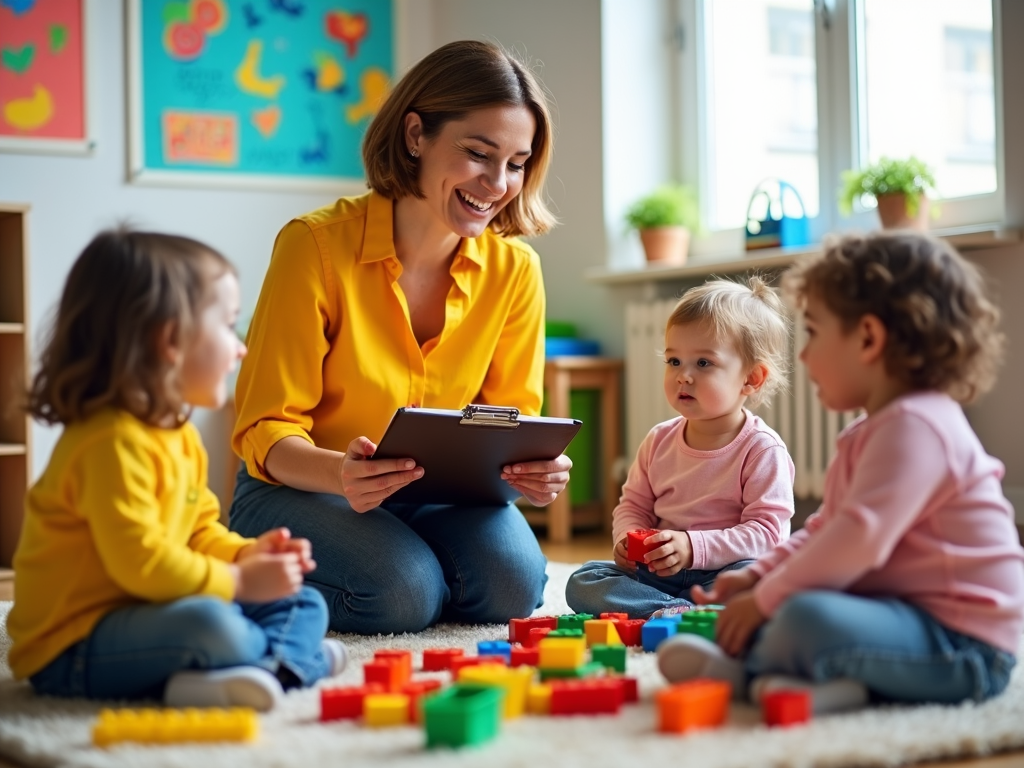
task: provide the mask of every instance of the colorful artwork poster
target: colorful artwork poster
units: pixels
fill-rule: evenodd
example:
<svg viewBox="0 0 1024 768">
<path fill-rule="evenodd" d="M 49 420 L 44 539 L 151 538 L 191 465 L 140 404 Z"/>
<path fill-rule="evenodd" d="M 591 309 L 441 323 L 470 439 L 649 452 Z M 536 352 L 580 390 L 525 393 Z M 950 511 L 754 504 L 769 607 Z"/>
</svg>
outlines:
<svg viewBox="0 0 1024 768">
<path fill-rule="evenodd" d="M 142 171 L 222 172 L 276 176 L 356 179 L 364 177 L 360 148 L 365 129 L 386 95 L 392 71 L 392 0 L 136 0 L 140 56 Z"/>
<path fill-rule="evenodd" d="M 0 0 L 0 136 L 36 139 L 84 140 L 86 136 L 84 59 L 83 54 L 83 0 Z"/>
</svg>

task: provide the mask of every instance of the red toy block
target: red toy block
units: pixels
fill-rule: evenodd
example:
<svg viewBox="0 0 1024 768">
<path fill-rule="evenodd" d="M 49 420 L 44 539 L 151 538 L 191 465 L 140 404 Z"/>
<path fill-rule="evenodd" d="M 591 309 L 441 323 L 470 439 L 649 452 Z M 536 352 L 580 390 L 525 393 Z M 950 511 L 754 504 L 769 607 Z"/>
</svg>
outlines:
<svg viewBox="0 0 1024 768">
<path fill-rule="evenodd" d="M 660 531 L 656 529 L 642 529 L 627 532 L 627 559 L 641 563 L 645 563 L 644 556 L 649 552 L 661 546 L 663 543 L 656 543 L 649 546 L 644 543 L 645 539 Z"/>
<path fill-rule="evenodd" d="M 383 659 L 364 663 L 363 667 L 365 683 L 379 683 L 389 692 L 395 692 L 410 679 L 405 665 L 392 659 Z"/>
<path fill-rule="evenodd" d="M 618 681 L 621 685 L 623 694 L 623 703 L 634 703 L 638 701 L 638 682 L 635 677 L 617 676 L 611 676 L 607 679 Z"/>
<path fill-rule="evenodd" d="M 637 647 L 642 645 L 642 627 L 647 621 L 643 619 L 612 620 L 618 634 L 624 645 Z"/>
<path fill-rule="evenodd" d="M 615 678 L 583 678 L 581 679 L 557 679 L 549 681 L 551 688 L 550 715 L 617 713 L 623 702 L 623 686 L 620 680 Z"/>
<path fill-rule="evenodd" d="M 528 637 L 524 645 L 528 647 L 534 647 L 538 645 L 541 639 L 542 639 L 549 633 L 554 630 L 549 627 L 534 627 L 529 630 Z"/>
<path fill-rule="evenodd" d="M 604 612 L 599 614 L 599 619 L 603 620 L 620 621 L 625 621 L 629 619 L 628 613 L 614 612 Z"/>
<path fill-rule="evenodd" d="M 761 701 L 763 718 L 765 723 L 770 726 L 785 726 L 799 724 L 807 722 L 811 719 L 812 704 L 810 692 L 806 690 L 790 689 L 778 689 L 763 695 Z"/>
<path fill-rule="evenodd" d="M 439 690 L 441 686 L 441 681 L 434 679 L 426 679 L 422 680 L 408 682 L 400 689 L 400 693 L 407 695 L 409 698 L 409 721 L 413 723 L 418 723 L 422 722 L 422 700 L 427 696 Z"/>
<path fill-rule="evenodd" d="M 438 671 L 451 669 L 451 660 L 464 656 L 464 650 L 460 648 L 432 648 L 423 650 L 422 663 L 422 671 Z"/>
<path fill-rule="evenodd" d="M 367 685 L 330 688 L 321 689 L 321 708 L 320 721 L 326 721 L 340 719 L 353 719 L 361 717 L 363 713 L 363 701 L 366 695 L 384 692 L 384 687 L 376 682 Z"/>
<path fill-rule="evenodd" d="M 530 666 L 537 667 L 539 663 L 539 656 L 540 650 L 538 646 L 533 646 L 529 647 L 517 645 L 511 649 L 511 667 L 524 666 Z"/>
<path fill-rule="evenodd" d="M 551 629 L 557 629 L 558 617 L 536 617 L 534 618 L 512 619 L 509 623 L 509 643 L 515 643 L 528 644 L 529 631 L 534 628 L 547 627 Z"/>
<path fill-rule="evenodd" d="M 404 670 L 403 674 L 406 680 L 410 680 L 412 675 L 412 651 L 396 649 L 382 649 L 374 651 L 374 661 L 388 661 L 394 663 L 400 664 Z"/>
</svg>

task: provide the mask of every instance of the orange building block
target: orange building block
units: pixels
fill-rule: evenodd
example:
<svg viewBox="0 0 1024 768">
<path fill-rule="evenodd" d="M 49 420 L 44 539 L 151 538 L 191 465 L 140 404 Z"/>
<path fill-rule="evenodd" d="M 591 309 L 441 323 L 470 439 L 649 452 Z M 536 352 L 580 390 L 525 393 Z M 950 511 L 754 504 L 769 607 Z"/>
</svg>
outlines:
<svg viewBox="0 0 1024 768">
<path fill-rule="evenodd" d="M 412 654 L 410 650 L 392 649 L 381 649 L 374 652 L 374 661 L 386 661 L 398 664 L 403 668 L 403 675 L 406 681 L 412 678 Z"/>
<path fill-rule="evenodd" d="M 394 692 L 400 689 L 410 679 L 409 670 L 404 663 L 397 662 L 393 659 L 376 659 L 363 665 L 364 679 L 366 684 L 375 683 L 382 684 L 387 692 Z"/>
<path fill-rule="evenodd" d="M 655 696 L 659 715 L 659 731 L 669 733 L 685 733 L 691 730 L 718 726 L 724 723 L 728 713 L 731 696 L 731 685 L 727 682 L 708 679 L 694 679 L 662 690 Z"/>
<path fill-rule="evenodd" d="M 409 697 L 409 709 L 408 720 L 412 723 L 423 723 L 422 712 L 422 703 L 426 697 L 438 691 L 442 685 L 440 680 L 432 679 L 425 679 L 406 683 L 399 692 Z"/>
</svg>

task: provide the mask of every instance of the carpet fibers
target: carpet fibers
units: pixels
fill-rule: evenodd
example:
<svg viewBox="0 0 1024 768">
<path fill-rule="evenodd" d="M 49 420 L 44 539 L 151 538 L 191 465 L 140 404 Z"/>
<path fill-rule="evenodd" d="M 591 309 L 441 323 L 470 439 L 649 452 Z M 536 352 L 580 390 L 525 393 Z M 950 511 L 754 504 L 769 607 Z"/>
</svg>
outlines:
<svg viewBox="0 0 1024 768">
<path fill-rule="evenodd" d="M 260 741 L 247 746 L 119 746 L 105 750 L 92 747 L 89 734 L 100 704 L 35 697 L 27 685 L 13 682 L 6 666 L 0 665 L 0 754 L 30 766 L 70 766 L 85 768 L 173 768 L 313 766 L 530 766 L 605 766 L 669 764 L 705 768 L 765 766 L 894 766 L 944 758 L 975 757 L 1024 746 L 1024 676 L 1018 668 L 1005 695 L 982 705 L 872 708 L 858 713 L 820 718 L 804 726 L 785 729 L 765 729 L 755 708 L 734 704 L 726 727 L 683 736 L 657 734 L 653 695 L 664 683 L 657 670 L 654 655 L 633 650 L 628 659 L 628 673 L 639 679 L 641 700 L 615 716 L 525 717 L 503 723 L 500 735 L 487 745 L 461 750 L 424 750 L 424 734 L 419 727 L 372 729 L 350 722 L 318 723 L 319 699 L 317 690 L 293 691 L 274 712 L 262 717 Z M 345 636 L 353 661 L 343 675 L 326 682 L 331 686 L 361 683 L 361 665 L 379 648 L 465 647 L 475 652 L 476 641 L 507 638 L 507 627 L 442 625 L 415 635 L 365 637 Z M 563 594 L 565 581 L 574 566 L 552 562 L 545 604 L 537 615 L 568 613 Z M 10 603 L 0 603 L 0 659 L 5 659 L 8 639 L 2 628 Z M 446 680 L 448 673 L 432 673 Z"/>
</svg>

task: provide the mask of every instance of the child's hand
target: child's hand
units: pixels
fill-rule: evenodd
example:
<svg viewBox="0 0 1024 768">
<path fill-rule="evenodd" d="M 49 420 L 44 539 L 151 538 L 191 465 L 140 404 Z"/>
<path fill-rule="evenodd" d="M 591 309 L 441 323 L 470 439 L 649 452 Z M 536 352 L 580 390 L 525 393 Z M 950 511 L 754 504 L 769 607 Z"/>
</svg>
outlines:
<svg viewBox="0 0 1024 768">
<path fill-rule="evenodd" d="M 615 563 L 619 566 L 630 571 L 635 571 L 637 566 L 635 562 L 627 559 L 628 543 L 628 538 L 624 537 L 615 544 L 613 551 L 613 558 Z"/>
<path fill-rule="evenodd" d="M 752 590 L 747 590 L 736 594 L 719 614 L 716 622 L 715 639 L 719 646 L 731 656 L 737 656 L 744 651 L 752 635 L 766 620 L 756 604 Z"/>
<path fill-rule="evenodd" d="M 311 555 L 311 543 L 305 538 L 293 539 L 289 530 L 282 527 L 268 531 L 257 538 L 256 542 L 241 549 L 236 557 L 236 562 L 241 562 L 257 554 L 265 553 L 280 554 L 291 552 L 297 554 L 303 573 L 308 573 L 316 569 L 316 564 Z"/>
<path fill-rule="evenodd" d="M 718 604 L 725 604 L 733 595 L 750 589 L 758 582 L 760 577 L 748 568 L 722 572 L 716 578 L 710 591 L 705 591 L 701 585 L 695 585 L 691 590 L 691 600 L 699 605 Z"/>
<path fill-rule="evenodd" d="M 692 544 L 686 532 L 670 530 L 662 530 L 646 539 L 645 544 L 650 545 L 660 541 L 665 543 L 645 554 L 645 561 L 652 572 L 661 577 L 668 577 L 692 566 L 693 558 Z"/>
<path fill-rule="evenodd" d="M 254 603 L 263 603 L 275 601 L 295 594 L 300 588 L 303 582 L 303 573 L 299 555 L 292 552 L 279 554 L 258 552 L 233 565 L 236 583 L 235 600 L 239 602 Z"/>
</svg>

